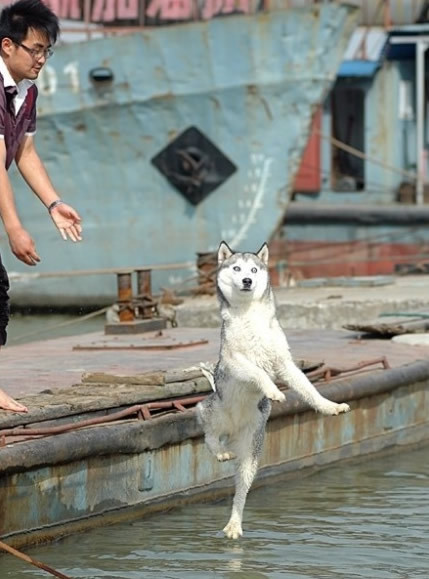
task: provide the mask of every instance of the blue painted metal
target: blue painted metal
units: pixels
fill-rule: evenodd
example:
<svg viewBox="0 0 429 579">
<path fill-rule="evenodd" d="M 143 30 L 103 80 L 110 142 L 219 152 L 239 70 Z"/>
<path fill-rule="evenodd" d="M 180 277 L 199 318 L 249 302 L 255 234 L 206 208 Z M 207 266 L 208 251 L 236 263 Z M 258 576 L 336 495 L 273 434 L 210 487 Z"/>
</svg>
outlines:
<svg viewBox="0 0 429 579">
<path fill-rule="evenodd" d="M 283 218 L 291 184 L 307 139 L 313 110 L 329 92 L 359 12 L 348 4 L 324 3 L 311 7 L 150 29 L 130 35 L 60 46 L 41 76 L 37 146 L 52 178 L 64 198 L 81 212 L 85 231 L 82 245 L 63 244 L 37 201 L 30 199 L 20 178 L 11 174 L 22 220 L 35 239 L 42 261 L 37 270 L 42 272 L 195 261 L 197 252 L 212 251 L 223 238 L 236 248 L 253 249 L 269 238 Z M 191 125 L 197 126 L 236 164 L 239 170 L 200 204 L 192 207 L 149 162 L 173 138 Z M 116 295 L 116 279 L 91 277 L 22 283 L 14 282 L 13 297 L 16 302 L 56 305 L 107 301 Z M 92 83 L 88 72 L 99 66 L 110 68 L 114 75 L 113 85 Z M 14 260 L 2 239 L 0 247 L 8 271 L 29 272 L 26 266 Z M 154 276 L 154 286 L 171 281 Z"/>
</svg>

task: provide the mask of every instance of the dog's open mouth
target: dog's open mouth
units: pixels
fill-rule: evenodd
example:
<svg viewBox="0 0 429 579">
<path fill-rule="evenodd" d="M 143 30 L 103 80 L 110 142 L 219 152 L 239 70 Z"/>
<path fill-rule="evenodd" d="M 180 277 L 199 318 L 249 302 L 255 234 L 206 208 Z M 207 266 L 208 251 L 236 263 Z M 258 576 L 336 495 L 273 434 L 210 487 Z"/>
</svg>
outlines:
<svg viewBox="0 0 429 579">
<path fill-rule="evenodd" d="M 252 287 L 250 286 L 243 286 L 241 289 L 241 291 L 248 292 L 248 291 L 252 291 Z"/>
</svg>

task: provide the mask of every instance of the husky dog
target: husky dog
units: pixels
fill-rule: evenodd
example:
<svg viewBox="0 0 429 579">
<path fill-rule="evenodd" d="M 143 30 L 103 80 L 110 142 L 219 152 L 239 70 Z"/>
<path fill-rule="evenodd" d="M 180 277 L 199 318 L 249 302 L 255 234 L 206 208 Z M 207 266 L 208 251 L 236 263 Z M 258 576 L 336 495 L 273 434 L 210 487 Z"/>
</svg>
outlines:
<svg viewBox="0 0 429 579">
<path fill-rule="evenodd" d="M 323 414 L 334 415 L 351 410 L 347 404 L 337 404 L 325 398 L 319 393 L 293 361 L 286 337 L 276 316 L 276 308 L 268 274 L 268 248 L 265 243 L 256 254 L 233 252 L 225 242 L 221 242 L 218 252 L 217 290 L 222 321 L 220 355 L 212 376 L 205 372 L 211 382 L 214 392 L 197 405 L 197 416 L 205 434 L 205 441 L 209 449 L 219 461 L 236 459 L 235 482 L 235 492 L 230 520 L 223 530 L 228 538 L 236 539 L 242 535 L 242 518 L 246 497 L 257 471 L 258 462 L 262 449 L 266 425 L 271 409 L 271 401 L 285 402 L 285 395 L 275 384 L 275 380 L 286 384 L 313 408 Z"/>
</svg>

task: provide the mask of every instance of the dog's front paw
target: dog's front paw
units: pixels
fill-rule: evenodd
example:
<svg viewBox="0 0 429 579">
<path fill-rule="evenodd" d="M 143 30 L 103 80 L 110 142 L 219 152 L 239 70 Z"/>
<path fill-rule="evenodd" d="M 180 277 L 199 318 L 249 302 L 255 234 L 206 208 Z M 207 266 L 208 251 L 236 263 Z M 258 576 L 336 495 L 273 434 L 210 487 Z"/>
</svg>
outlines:
<svg viewBox="0 0 429 579">
<path fill-rule="evenodd" d="M 337 415 L 343 413 L 349 412 L 350 411 L 350 407 L 347 403 L 342 403 L 338 404 L 333 402 L 329 402 L 331 403 L 325 405 L 321 410 L 322 413 L 328 415 Z"/>
<path fill-rule="evenodd" d="M 236 456 L 234 453 L 230 452 L 225 452 L 221 453 L 218 453 L 216 456 L 217 460 L 221 462 L 232 460 L 236 458 Z"/>
<path fill-rule="evenodd" d="M 287 399 L 286 398 L 285 394 L 278 389 L 271 391 L 267 396 L 270 400 L 279 402 L 283 402 Z"/>
<path fill-rule="evenodd" d="M 237 539 L 243 535 L 242 527 L 241 526 L 240 522 L 234 520 L 230 520 L 223 530 L 227 538 L 236 540 Z"/>
<path fill-rule="evenodd" d="M 341 403 L 336 405 L 336 414 L 346 413 L 350 411 L 350 406 L 347 404 L 345 403 Z"/>
</svg>

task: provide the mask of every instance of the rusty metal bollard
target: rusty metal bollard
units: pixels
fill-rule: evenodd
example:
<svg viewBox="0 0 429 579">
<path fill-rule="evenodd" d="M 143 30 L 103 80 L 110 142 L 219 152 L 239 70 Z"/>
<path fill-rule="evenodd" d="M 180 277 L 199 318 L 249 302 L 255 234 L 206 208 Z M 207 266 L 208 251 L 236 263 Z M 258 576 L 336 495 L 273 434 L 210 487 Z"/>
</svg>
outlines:
<svg viewBox="0 0 429 579">
<path fill-rule="evenodd" d="M 153 299 L 151 285 L 151 269 L 136 269 L 126 272 L 117 273 L 118 299 L 116 303 L 119 308 L 119 323 L 115 322 L 105 324 L 104 334 L 135 334 L 152 331 L 157 331 L 165 329 L 167 325 L 167 320 L 155 315 L 157 302 Z M 138 295 L 133 296 L 132 285 L 132 275 L 137 272 Z"/>
<path fill-rule="evenodd" d="M 120 322 L 129 322 L 134 320 L 133 298 L 132 285 L 132 272 L 128 272 L 124 273 L 118 273 L 117 276 L 118 297 L 119 315 Z"/>
<path fill-rule="evenodd" d="M 137 299 L 137 304 L 138 316 L 145 319 L 152 318 L 154 317 L 154 308 L 157 303 L 153 300 L 151 282 L 151 269 L 136 269 L 138 294 Z"/>
</svg>

